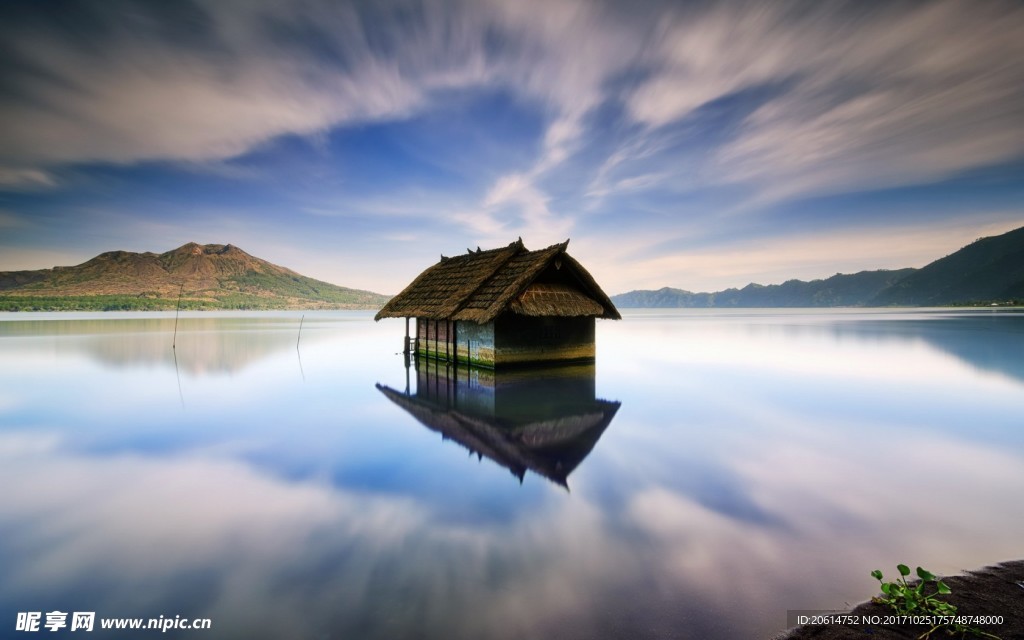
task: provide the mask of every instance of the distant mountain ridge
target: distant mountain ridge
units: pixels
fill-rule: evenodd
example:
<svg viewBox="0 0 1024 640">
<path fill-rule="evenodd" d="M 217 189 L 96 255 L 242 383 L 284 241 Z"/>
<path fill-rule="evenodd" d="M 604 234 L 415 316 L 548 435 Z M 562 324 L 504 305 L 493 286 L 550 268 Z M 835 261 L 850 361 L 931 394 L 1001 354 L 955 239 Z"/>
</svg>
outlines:
<svg viewBox="0 0 1024 640">
<path fill-rule="evenodd" d="M 997 236 L 982 238 L 954 253 L 933 262 L 911 274 L 880 293 L 872 300 L 872 304 L 880 306 L 922 306 L 978 303 L 1009 300 L 1024 300 L 1024 227 Z"/>
<path fill-rule="evenodd" d="M 149 309 L 175 309 L 180 290 L 183 308 L 267 309 L 272 308 L 380 308 L 389 297 L 371 292 L 343 287 L 313 279 L 253 256 L 233 245 L 189 243 L 165 253 L 115 251 L 105 252 L 80 265 L 30 271 L 0 272 L 0 310 Z"/>
<path fill-rule="evenodd" d="M 618 307 L 644 307 L 648 308 L 669 307 L 707 308 L 716 307 L 822 307 L 861 306 L 887 288 L 913 272 L 913 268 L 892 271 L 866 271 L 851 275 L 839 274 L 826 279 L 807 282 L 799 280 L 791 280 L 779 285 L 750 284 L 741 289 L 731 288 L 723 291 L 710 293 L 696 293 L 667 287 L 654 291 L 632 291 L 611 298 Z"/>
<path fill-rule="evenodd" d="M 809 281 L 791 280 L 779 285 L 750 284 L 740 289 L 733 288 L 713 293 L 695 293 L 680 289 L 636 290 L 610 297 L 615 305 L 622 308 L 690 308 L 921 306 L 933 306 L 1024 303 L 1024 227 L 997 236 L 982 238 L 956 252 L 918 269 L 864 271 L 854 274 L 838 274 L 826 279 Z"/>
</svg>

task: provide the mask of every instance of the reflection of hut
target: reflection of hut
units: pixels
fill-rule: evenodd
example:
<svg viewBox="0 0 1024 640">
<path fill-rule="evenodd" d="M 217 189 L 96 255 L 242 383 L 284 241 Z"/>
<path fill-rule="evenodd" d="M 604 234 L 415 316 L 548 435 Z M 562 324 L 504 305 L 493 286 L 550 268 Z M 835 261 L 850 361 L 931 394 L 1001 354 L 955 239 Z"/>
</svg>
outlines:
<svg viewBox="0 0 1024 640">
<path fill-rule="evenodd" d="M 386 304 L 374 318 L 405 317 L 408 350 L 408 318 L 416 318 L 416 331 L 412 351 L 417 355 L 493 368 L 503 365 L 559 361 L 589 361 L 595 358 L 595 318 L 620 319 L 620 315 L 608 297 L 584 268 L 565 251 L 569 241 L 536 251 L 527 251 L 520 239 L 503 248 L 485 251 L 478 250 L 454 257 L 442 257 L 440 262 L 424 271 L 405 289 Z"/>
<path fill-rule="evenodd" d="M 522 481 L 527 469 L 567 488 L 567 476 L 585 459 L 614 417 L 621 403 L 595 399 L 594 365 L 579 365 L 501 372 L 469 368 L 458 369 L 424 363 L 417 369 L 416 394 L 404 393 L 379 384 L 377 388 L 425 426 L 458 443 L 480 457 L 485 457 L 508 469 Z"/>
</svg>

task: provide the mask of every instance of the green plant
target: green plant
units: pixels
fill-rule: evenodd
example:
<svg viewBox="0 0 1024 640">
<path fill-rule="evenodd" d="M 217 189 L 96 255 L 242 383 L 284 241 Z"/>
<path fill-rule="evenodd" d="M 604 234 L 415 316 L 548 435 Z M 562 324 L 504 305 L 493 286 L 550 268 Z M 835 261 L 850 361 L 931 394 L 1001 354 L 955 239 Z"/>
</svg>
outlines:
<svg viewBox="0 0 1024 640">
<path fill-rule="evenodd" d="M 938 598 L 951 593 L 950 587 L 930 572 L 920 567 L 915 568 L 919 581 L 915 584 L 908 583 L 906 579 L 911 573 L 910 569 L 906 564 L 897 565 L 900 576 L 896 581 L 885 582 L 881 570 L 872 570 L 871 575 L 880 582 L 883 596 L 871 598 L 874 602 L 889 605 L 898 615 L 915 617 L 929 620 L 932 627 L 919 636 L 919 640 L 930 637 L 936 630 L 944 629 L 949 633 L 964 635 L 968 633 L 979 636 L 998 639 L 998 637 L 974 627 L 970 627 L 959 621 L 956 606 Z"/>
</svg>

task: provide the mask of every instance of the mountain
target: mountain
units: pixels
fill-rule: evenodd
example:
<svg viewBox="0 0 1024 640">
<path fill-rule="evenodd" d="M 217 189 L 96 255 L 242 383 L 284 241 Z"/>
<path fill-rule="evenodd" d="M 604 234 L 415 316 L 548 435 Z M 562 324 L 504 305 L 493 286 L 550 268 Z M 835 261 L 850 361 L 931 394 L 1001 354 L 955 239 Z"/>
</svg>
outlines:
<svg viewBox="0 0 1024 640">
<path fill-rule="evenodd" d="M 1024 299 L 1024 227 L 999 236 L 982 238 L 952 254 L 931 263 L 881 292 L 869 302 L 873 306 L 939 306 L 955 304 L 973 304 Z"/>
<path fill-rule="evenodd" d="M 28 271 L 0 272 L 0 310 L 100 310 L 123 309 L 175 309 L 181 292 L 181 308 L 256 309 L 283 308 L 380 308 L 389 297 L 370 292 L 342 287 L 310 278 L 253 256 L 230 244 L 225 245 L 190 243 L 162 254 L 119 251 L 107 252 L 77 266 Z"/>
<path fill-rule="evenodd" d="M 914 269 L 903 269 L 892 271 L 866 271 L 850 275 L 838 274 L 827 279 L 808 282 L 797 280 L 790 280 L 780 285 L 768 285 L 750 284 L 741 289 L 733 288 L 713 293 L 694 293 L 679 289 L 665 288 L 654 291 L 633 291 L 612 297 L 612 301 L 619 307 L 687 307 L 691 308 L 728 307 L 819 307 L 862 306 L 888 287 L 912 273 Z"/>
<path fill-rule="evenodd" d="M 779 285 L 750 284 L 740 290 L 734 288 L 712 293 L 694 293 L 679 289 L 639 290 L 611 296 L 615 305 L 622 308 L 639 307 L 826 307 L 849 306 L 941 306 L 1015 302 L 1019 304 L 1024 300 L 1024 227 L 999 236 L 982 238 L 954 253 L 918 269 L 867 271 L 847 275 L 839 274 L 823 280 L 805 281 L 791 280 Z"/>
</svg>

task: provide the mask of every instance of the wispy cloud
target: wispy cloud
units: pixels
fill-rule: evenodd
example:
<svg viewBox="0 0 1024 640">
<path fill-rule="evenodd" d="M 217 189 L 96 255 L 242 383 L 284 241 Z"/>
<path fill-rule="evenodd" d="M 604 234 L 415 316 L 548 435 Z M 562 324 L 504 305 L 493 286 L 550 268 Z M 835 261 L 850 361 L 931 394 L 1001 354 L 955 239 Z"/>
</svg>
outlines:
<svg viewBox="0 0 1024 640">
<path fill-rule="evenodd" d="M 542 105 L 550 115 L 538 158 L 519 173 L 534 181 L 571 157 L 585 138 L 603 134 L 585 123 L 586 114 L 609 100 L 621 100 L 631 118 L 645 127 L 639 136 L 654 136 L 664 126 L 691 116 L 698 108 L 748 88 L 769 84 L 787 85 L 745 120 L 731 140 L 707 156 L 708 180 L 758 183 L 766 195 L 777 197 L 925 180 L 1019 156 L 1024 150 L 1024 98 L 1016 88 L 1024 84 L 1024 70 L 1014 62 L 1023 55 L 1024 12 L 1011 3 L 946 0 L 921 5 L 896 3 L 882 8 L 832 3 L 729 3 L 659 14 L 626 14 L 613 5 L 570 0 L 508 3 L 496 0 L 480 3 L 383 4 L 372 8 L 314 1 L 293 5 L 217 2 L 187 17 L 199 26 L 188 36 L 158 24 L 164 16 L 141 5 L 118 11 L 103 7 L 79 8 L 94 23 L 95 38 L 49 25 L 11 20 L 0 31 L 16 62 L 0 112 L 5 121 L 19 123 L 0 132 L 0 184 L 49 186 L 54 180 L 44 168 L 62 163 L 96 161 L 126 163 L 152 159 L 202 161 L 231 158 L 281 134 L 311 135 L 338 126 L 406 116 L 424 107 L 439 88 L 500 85 Z M 646 146 L 635 139 L 610 156 L 604 170 L 644 157 L 629 154 Z M 638 81 L 615 89 L 612 79 L 632 74 Z M 638 183 L 619 179 L 608 188 L 634 189 Z"/>
<path fill-rule="evenodd" d="M 58 183 L 54 175 L 43 170 L 32 168 L 8 168 L 0 167 L 0 189 L 30 190 L 53 187 Z"/>
<path fill-rule="evenodd" d="M 924 182 L 1024 155 L 1024 95 L 1017 88 L 1024 85 L 1024 69 L 1014 62 L 1024 56 L 1024 12 L 1015 3 L 946 1 L 922 4 L 892 3 L 884 7 L 834 3 L 735 3 L 718 5 L 705 13 L 682 16 L 665 33 L 659 46 L 664 56 L 663 68 L 627 99 L 632 116 L 652 129 L 691 115 L 700 106 L 760 85 L 776 85 L 780 90 L 743 121 L 733 138 L 710 155 L 708 177 L 718 181 L 755 183 L 763 198 L 772 199 Z"/>
<path fill-rule="evenodd" d="M 17 88 L 16 98 L 0 102 L 0 116 L 18 127 L 5 127 L 0 135 L 0 162 L 31 166 L 92 161 L 125 163 L 152 159 L 204 161 L 233 157 L 276 135 L 287 133 L 308 134 L 341 122 L 381 118 L 405 112 L 421 99 L 420 91 L 403 78 L 396 65 L 355 47 L 347 54 L 353 68 L 346 72 L 325 64 L 300 47 L 287 47 L 260 33 L 259 22 L 274 18 L 282 25 L 289 18 L 268 5 L 217 3 L 213 11 L 192 17 L 200 24 L 194 39 L 161 31 L 157 16 L 143 6 L 83 9 L 96 23 L 97 47 L 90 33 L 64 32 L 46 25 L 31 29 L 10 21 L 0 34 L 22 64 L 12 81 Z M 340 8 L 333 22 L 344 24 L 350 12 Z"/>
<path fill-rule="evenodd" d="M 55 215 L 73 216 L 75 199 L 101 171 L 124 170 L 117 178 L 136 185 L 152 178 L 140 174 L 158 164 L 168 201 L 189 180 L 219 190 L 224 210 L 261 212 L 233 215 L 214 227 L 242 232 L 265 223 L 278 238 L 293 236 L 294 224 L 320 236 L 334 223 L 358 246 L 371 237 L 450 237 L 455 244 L 503 244 L 520 234 L 532 247 L 577 235 L 581 247 L 613 246 L 600 260 L 626 246 L 644 246 L 717 225 L 732 211 L 763 218 L 805 198 L 932 182 L 1024 159 L 1024 37 L 1024 9 L 1009 0 L 867 3 L 790 0 L 689 3 L 564 0 L 391 0 L 367 4 L 311 0 L 293 3 L 226 1 L 211 4 L 67 3 L 56 21 L 45 4 L 0 4 L 0 41 L 5 71 L 0 88 L 0 191 L 22 199 L 66 192 L 69 200 L 49 202 Z M 140 216 L 190 219 L 194 200 Z M 466 118 L 466 125 L 424 136 L 438 119 Z M 646 281 L 656 275 L 622 263 L 613 270 Z M 102 184 L 102 203 L 124 197 L 121 185 Z M 112 227 L 96 235 L 109 242 L 124 236 Z M 266 201 L 282 204 L 275 222 Z M 18 217 L 35 215 L 5 203 Z M 288 144 L 307 141 L 300 153 Z M 359 173 L 361 156 L 371 168 Z M 886 265 L 904 255 L 890 252 Z"/>
</svg>

